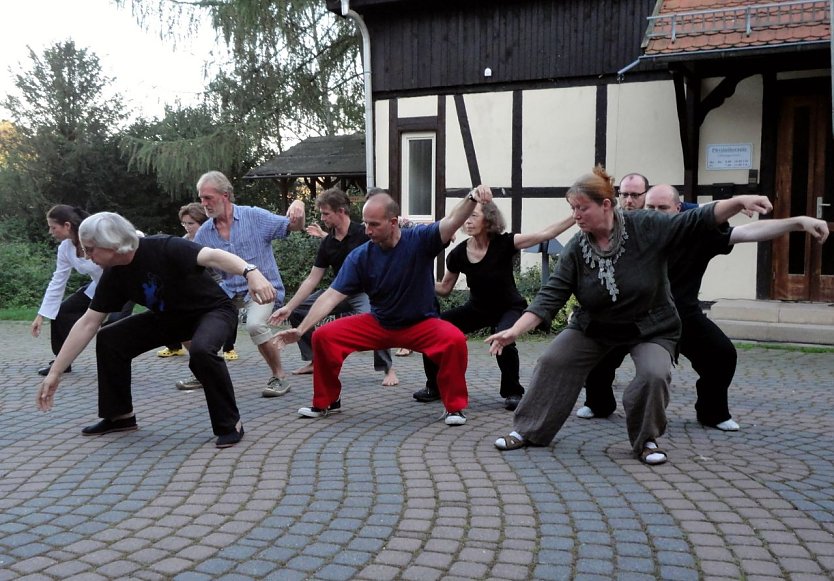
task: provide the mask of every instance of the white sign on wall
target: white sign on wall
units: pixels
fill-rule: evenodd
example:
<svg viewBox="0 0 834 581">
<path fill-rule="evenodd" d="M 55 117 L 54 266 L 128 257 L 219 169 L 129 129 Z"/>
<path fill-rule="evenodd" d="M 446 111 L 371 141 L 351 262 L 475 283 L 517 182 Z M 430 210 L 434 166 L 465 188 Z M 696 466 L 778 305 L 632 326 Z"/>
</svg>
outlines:
<svg viewBox="0 0 834 581">
<path fill-rule="evenodd" d="M 752 153 L 753 147 L 752 143 L 737 143 L 733 144 L 709 144 L 706 148 L 706 170 L 729 170 L 752 169 Z"/>
</svg>

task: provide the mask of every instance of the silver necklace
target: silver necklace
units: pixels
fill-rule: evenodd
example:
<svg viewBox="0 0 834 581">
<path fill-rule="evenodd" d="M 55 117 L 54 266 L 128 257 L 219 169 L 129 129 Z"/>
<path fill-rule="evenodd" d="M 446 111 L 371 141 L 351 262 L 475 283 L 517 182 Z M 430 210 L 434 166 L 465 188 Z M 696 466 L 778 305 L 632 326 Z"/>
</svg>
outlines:
<svg viewBox="0 0 834 581">
<path fill-rule="evenodd" d="M 601 250 L 591 239 L 587 232 L 582 231 L 579 242 L 583 258 L 586 264 L 592 269 L 598 268 L 598 279 L 611 296 L 612 302 L 616 302 L 619 291 L 615 278 L 615 265 L 625 251 L 625 242 L 628 238 L 621 208 L 615 208 L 613 213 L 614 223 L 609 240 L 610 244 L 607 250 Z"/>
</svg>

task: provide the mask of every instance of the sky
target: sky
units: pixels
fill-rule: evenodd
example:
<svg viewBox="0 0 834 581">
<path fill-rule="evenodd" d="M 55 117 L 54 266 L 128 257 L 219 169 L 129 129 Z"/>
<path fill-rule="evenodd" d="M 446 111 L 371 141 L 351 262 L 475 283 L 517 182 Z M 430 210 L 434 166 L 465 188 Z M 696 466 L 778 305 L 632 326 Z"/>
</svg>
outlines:
<svg viewBox="0 0 834 581">
<path fill-rule="evenodd" d="M 87 48 L 98 56 L 103 74 L 113 79 L 113 88 L 122 94 L 128 106 L 147 118 L 163 115 L 164 103 L 173 104 L 178 97 L 184 104 L 194 103 L 205 84 L 202 67 L 214 40 L 214 31 L 209 27 L 194 40 L 183 42 L 174 47 L 172 43 L 160 40 L 154 30 L 145 31 L 137 24 L 128 7 L 119 8 L 110 0 L 0 0 L 0 14 L 4 23 L 3 32 L 0 36 L 0 99 L 14 91 L 13 77 L 9 72 L 9 66 L 15 71 L 31 69 L 27 45 L 40 56 L 45 48 L 71 38 L 78 48 Z M 0 106 L 0 119 L 8 118 L 8 112 Z"/>
</svg>

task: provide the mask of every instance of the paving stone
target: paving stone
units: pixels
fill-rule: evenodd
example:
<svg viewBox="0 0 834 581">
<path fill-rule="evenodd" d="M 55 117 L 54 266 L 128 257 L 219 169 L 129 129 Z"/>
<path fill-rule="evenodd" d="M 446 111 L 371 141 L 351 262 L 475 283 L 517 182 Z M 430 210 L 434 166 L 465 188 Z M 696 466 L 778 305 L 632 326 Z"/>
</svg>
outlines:
<svg viewBox="0 0 834 581">
<path fill-rule="evenodd" d="M 642 581 L 652 579 L 828 579 L 834 577 L 834 449 L 831 445 L 834 362 L 832 355 L 758 349 L 742 350 L 730 397 L 734 414 L 743 419 L 742 431 L 730 434 L 704 428 L 694 421 L 695 375 L 685 358 L 675 370 L 664 447 L 672 452 L 668 465 L 650 469 L 633 458 L 626 440 L 622 407 L 608 420 L 579 421 L 571 417 L 551 446 L 500 454 L 491 442 L 512 423 L 495 392 L 500 372 L 477 338 L 470 343 L 470 422 L 452 431 L 438 420 L 440 406 L 413 403 L 409 393 L 420 387 L 423 370 L 419 356 L 396 361 L 402 389 L 385 390 L 369 378 L 373 354 L 356 353 L 342 367 L 344 412 L 317 422 L 297 417 L 293 410 L 310 403 L 311 377 L 295 377 L 293 391 L 274 403 L 260 398 L 264 364 L 246 336 L 239 337 L 240 360 L 229 365 L 248 435 L 240 445 L 226 450 L 214 449 L 202 394 L 178 393 L 171 385 L 178 377 L 177 364 L 144 353 L 133 364 L 134 402 L 140 422 L 139 431 L 89 439 L 78 434 L 96 410 L 94 352 L 83 352 L 62 385 L 63 396 L 49 416 L 28 412 L 32 362 L 50 356 L 45 342 L 32 343 L 27 324 L 0 323 L 0 395 L 4 408 L 0 439 L 11 444 L 0 450 L 0 581 L 10 578 L 231 580 L 260 578 L 301 579 L 557 579 Z M 524 384 L 546 341 L 524 341 L 519 346 Z M 617 397 L 634 370 L 629 358 L 617 373 Z M 289 349 L 284 364 L 301 366 L 297 350 Z M 729 444 L 735 453 L 716 458 Z"/>
</svg>

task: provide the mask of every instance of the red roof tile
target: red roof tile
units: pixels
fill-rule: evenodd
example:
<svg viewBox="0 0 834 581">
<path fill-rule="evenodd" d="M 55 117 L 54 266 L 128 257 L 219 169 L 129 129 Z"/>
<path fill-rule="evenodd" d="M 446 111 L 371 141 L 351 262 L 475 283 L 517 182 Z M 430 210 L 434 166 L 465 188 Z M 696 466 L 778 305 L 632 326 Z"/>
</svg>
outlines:
<svg viewBox="0 0 834 581">
<path fill-rule="evenodd" d="M 751 0 L 661 0 L 659 12 L 650 18 L 645 41 L 645 55 L 650 56 L 681 53 L 690 53 L 720 49 L 727 50 L 755 47 L 777 47 L 781 45 L 822 42 L 829 42 L 831 37 L 829 0 L 809 0 L 805 1 L 787 0 L 766 2 Z"/>
</svg>

